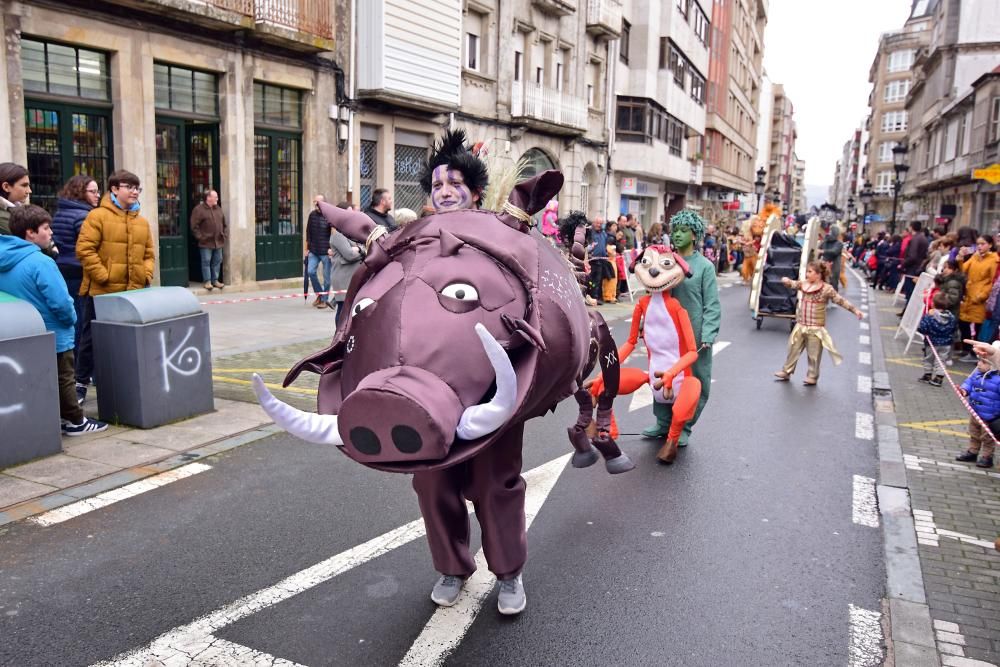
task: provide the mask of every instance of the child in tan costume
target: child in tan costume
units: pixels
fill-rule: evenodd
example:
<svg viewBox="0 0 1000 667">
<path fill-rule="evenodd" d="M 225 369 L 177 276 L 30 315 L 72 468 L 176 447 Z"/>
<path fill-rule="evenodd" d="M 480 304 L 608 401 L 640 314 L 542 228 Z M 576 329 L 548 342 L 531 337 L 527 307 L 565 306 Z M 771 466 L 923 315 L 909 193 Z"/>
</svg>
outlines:
<svg viewBox="0 0 1000 667">
<path fill-rule="evenodd" d="M 787 359 L 782 369 L 773 374 L 781 381 L 788 381 L 793 373 L 803 350 L 807 352 L 808 370 L 804 385 L 813 386 L 817 384 L 820 371 L 820 364 L 823 348 L 828 349 L 835 364 L 839 364 L 842 360 L 825 326 L 827 304 L 831 301 L 855 314 L 859 319 L 863 319 L 863 313 L 840 295 L 834 289 L 826 280 L 828 273 L 828 267 L 822 261 L 812 261 L 807 267 L 804 281 L 794 281 L 786 277 L 782 278 L 782 284 L 800 291 L 798 306 L 796 312 L 796 324 L 789 338 Z"/>
</svg>

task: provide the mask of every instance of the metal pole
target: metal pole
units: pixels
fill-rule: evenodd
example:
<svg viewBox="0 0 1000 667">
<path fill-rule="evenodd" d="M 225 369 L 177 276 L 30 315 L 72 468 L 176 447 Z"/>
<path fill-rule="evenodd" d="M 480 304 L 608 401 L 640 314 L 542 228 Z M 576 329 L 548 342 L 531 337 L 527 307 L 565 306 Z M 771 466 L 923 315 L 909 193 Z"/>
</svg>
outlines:
<svg viewBox="0 0 1000 667">
<path fill-rule="evenodd" d="M 757 205 L 756 212 L 758 213 L 760 212 L 761 200 L 761 194 L 757 194 Z"/>
<path fill-rule="evenodd" d="M 900 184 L 897 178 L 893 185 L 894 194 L 893 201 L 893 206 L 891 224 L 891 231 L 890 233 L 894 235 L 896 231 L 896 219 L 898 195 L 900 190 Z"/>
</svg>

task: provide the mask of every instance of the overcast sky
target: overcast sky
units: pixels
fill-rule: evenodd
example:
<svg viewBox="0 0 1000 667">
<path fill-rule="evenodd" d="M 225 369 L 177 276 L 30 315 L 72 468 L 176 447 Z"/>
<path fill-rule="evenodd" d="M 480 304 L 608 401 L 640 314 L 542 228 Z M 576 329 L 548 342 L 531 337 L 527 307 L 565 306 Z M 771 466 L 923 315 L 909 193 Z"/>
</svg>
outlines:
<svg viewBox="0 0 1000 667">
<path fill-rule="evenodd" d="M 796 154 L 806 161 L 805 183 L 815 185 L 832 185 L 836 162 L 842 154 L 843 146 L 867 113 L 867 102 L 870 89 L 868 75 L 881 33 L 900 29 L 909 16 L 911 0 L 770 0 L 764 47 L 765 68 L 772 82 L 784 84 L 786 94 L 792 100 L 797 127 Z"/>
</svg>

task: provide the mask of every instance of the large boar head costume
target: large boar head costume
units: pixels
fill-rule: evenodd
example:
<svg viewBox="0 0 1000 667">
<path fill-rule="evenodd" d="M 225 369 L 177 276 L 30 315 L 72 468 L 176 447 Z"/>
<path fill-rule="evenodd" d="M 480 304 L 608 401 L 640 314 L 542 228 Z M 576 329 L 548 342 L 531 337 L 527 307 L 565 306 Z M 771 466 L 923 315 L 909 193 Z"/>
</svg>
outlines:
<svg viewBox="0 0 1000 667">
<path fill-rule="evenodd" d="M 550 171 L 517 185 L 502 213 L 473 209 L 431 214 L 389 234 L 365 215 L 320 203 L 322 213 L 339 232 L 368 246 L 367 256 L 352 280 L 346 298 L 348 316 L 329 347 L 299 362 L 285 378 L 286 387 L 304 369 L 320 374 L 317 414 L 304 413 L 277 401 L 255 377 L 255 388 L 263 406 L 280 426 L 306 440 L 334 444 L 352 459 L 378 469 L 401 472 L 436 469 L 460 463 L 491 444 L 512 425 L 545 413 L 566 397 L 580 393 L 583 380 L 594 367 L 599 348 L 610 353 L 601 355 L 602 366 L 616 378 L 606 386 L 617 387 L 617 359 L 605 324 L 588 314 L 569 262 L 530 225 L 530 215 L 542 209 L 562 186 L 562 174 Z M 619 473 L 632 465 L 606 435 L 593 443 L 609 462 L 609 470 Z M 597 459 L 590 442 L 577 434 L 575 465 L 589 465 Z"/>
</svg>

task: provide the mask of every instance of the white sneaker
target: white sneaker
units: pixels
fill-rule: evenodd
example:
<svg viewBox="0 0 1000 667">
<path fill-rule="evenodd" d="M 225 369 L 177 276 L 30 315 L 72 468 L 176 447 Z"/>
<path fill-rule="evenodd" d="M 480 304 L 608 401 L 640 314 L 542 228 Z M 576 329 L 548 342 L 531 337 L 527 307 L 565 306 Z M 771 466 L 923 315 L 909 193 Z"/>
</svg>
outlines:
<svg viewBox="0 0 1000 667">
<path fill-rule="evenodd" d="M 450 607 L 456 604 L 465 582 L 463 578 L 453 575 L 442 575 L 432 589 L 431 596 L 432 601 L 439 606 Z"/>
<path fill-rule="evenodd" d="M 522 612 L 526 606 L 526 597 L 522 582 L 522 576 L 520 573 L 516 578 L 504 580 L 500 580 L 500 587 L 498 599 L 498 612 L 504 615 L 516 615 Z"/>
</svg>

